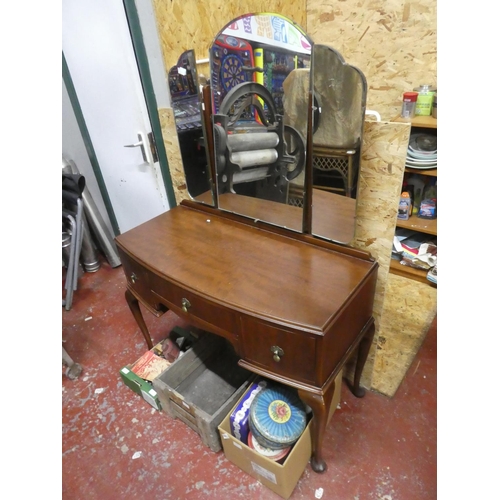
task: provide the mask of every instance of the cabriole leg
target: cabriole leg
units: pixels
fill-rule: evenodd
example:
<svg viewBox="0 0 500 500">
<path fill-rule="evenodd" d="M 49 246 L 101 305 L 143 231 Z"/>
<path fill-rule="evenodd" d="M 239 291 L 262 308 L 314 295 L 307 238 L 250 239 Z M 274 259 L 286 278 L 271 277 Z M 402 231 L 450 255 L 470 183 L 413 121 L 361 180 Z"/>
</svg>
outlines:
<svg viewBox="0 0 500 500">
<path fill-rule="evenodd" d="M 373 321 L 366 333 L 360 342 L 359 346 L 357 359 L 353 383 L 353 386 L 351 387 L 351 391 L 356 397 L 360 398 L 364 397 L 366 390 L 360 386 L 360 382 L 363 369 L 365 365 L 368 355 L 373 339 L 375 331 L 375 324 Z"/>
<path fill-rule="evenodd" d="M 322 454 L 323 444 L 323 439 L 327 424 L 330 407 L 332 402 L 336 384 L 333 382 L 322 396 L 301 390 L 298 391 L 299 396 L 305 403 L 311 407 L 314 417 L 312 424 L 312 444 L 313 450 L 311 460 L 311 466 L 313 470 L 318 473 L 322 473 L 327 470 L 327 466 Z"/>
<path fill-rule="evenodd" d="M 148 349 L 153 349 L 153 344 L 149 332 L 144 320 L 142 313 L 140 309 L 139 302 L 131 292 L 127 289 L 125 292 L 125 297 L 131 311 L 147 343 Z"/>
</svg>

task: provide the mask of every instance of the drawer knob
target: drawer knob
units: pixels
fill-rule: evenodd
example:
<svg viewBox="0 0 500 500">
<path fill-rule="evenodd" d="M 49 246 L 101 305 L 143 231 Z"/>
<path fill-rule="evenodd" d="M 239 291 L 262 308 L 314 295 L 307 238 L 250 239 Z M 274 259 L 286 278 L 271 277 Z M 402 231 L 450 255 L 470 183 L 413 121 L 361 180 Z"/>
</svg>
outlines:
<svg viewBox="0 0 500 500">
<path fill-rule="evenodd" d="M 184 298 L 183 297 L 181 302 L 182 304 L 182 310 L 186 313 L 188 312 L 188 308 L 192 307 L 191 306 L 191 304 L 188 299 Z"/>
<path fill-rule="evenodd" d="M 274 361 L 278 362 L 280 361 L 282 356 L 284 356 L 284 351 L 278 346 L 272 346 L 271 349 L 272 354 L 273 352 L 273 357 Z"/>
<path fill-rule="evenodd" d="M 131 282 L 134 284 L 136 283 L 137 279 L 138 279 L 136 274 L 134 273 L 132 273 L 130 277 Z"/>
</svg>

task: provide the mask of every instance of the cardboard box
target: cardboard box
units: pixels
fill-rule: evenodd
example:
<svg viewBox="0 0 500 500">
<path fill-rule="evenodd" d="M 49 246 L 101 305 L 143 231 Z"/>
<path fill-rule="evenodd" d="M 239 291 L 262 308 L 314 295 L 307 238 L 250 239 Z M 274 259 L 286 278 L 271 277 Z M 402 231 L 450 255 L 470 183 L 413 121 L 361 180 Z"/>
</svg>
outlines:
<svg viewBox="0 0 500 500">
<path fill-rule="evenodd" d="M 133 365 L 129 365 L 120 369 L 120 374 L 124 384 L 138 394 L 155 409 L 159 411 L 161 410 L 161 403 L 158 397 L 157 391 L 153 388 L 151 383 L 136 375 L 130 368 Z"/>
<path fill-rule="evenodd" d="M 222 447 L 218 426 L 226 415 L 248 388 L 255 376 L 238 365 L 239 358 L 230 343 L 222 337 L 206 333 L 195 345 L 153 381 L 153 387 L 156 391 L 161 403 L 162 411 L 174 418 L 178 418 L 200 435 L 202 442 L 214 452 L 220 451 Z"/>
<path fill-rule="evenodd" d="M 156 373 L 158 373 L 158 368 L 151 368 L 155 363 L 156 358 L 161 362 L 161 366 L 170 366 L 171 363 L 162 358 L 157 357 L 155 352 L 162 353 L 162 341 L 149 350 L 144 353 L 137 361 L 124 367 L 119 371 L 124 384 L 142 397 L 146 401 L 157 410 L 161 411 L 161 403 L 157 393 L 152 384 Z M 134 373 L 133 369 L 139 373 Z"/>
<path fill-rule="evenodd" d="M 312 420 L 308 423 L 305 430 L 282 464 L 273 461 L 253 450 L 232 435 L 230 427 L 230 418 L 233 408 L 219 426 L 223 449 L 227 459 L 283 498 L 288 499 L 292 493 L 310 460 L 312 452 L 311 426 Z M 336 377 L 336 387 L 328 420 L 332 418 L 340 399 L 342 372 Z"/>
<path fill-rule="evenodd" d="M 131 389 L 157 410 L 161 411 L 161 401 L 152 383 L 156 377 L 172 366 L 172 362 L 166 360 L 156 355 L 163 353 L 162 345 L 165 339 L 156 344 L 153 348 L 146 352 L 137 360 L 133 363 L 127 365 L 120 370 L 120 375 L 125 385 Z M 199 338 L 203 336 L 205 332 L 194 329 L 192 332 L 175 326 L 167 338 L 183 337 L 189 338 L 190 342 L 196 343 Z"/>
</svg>

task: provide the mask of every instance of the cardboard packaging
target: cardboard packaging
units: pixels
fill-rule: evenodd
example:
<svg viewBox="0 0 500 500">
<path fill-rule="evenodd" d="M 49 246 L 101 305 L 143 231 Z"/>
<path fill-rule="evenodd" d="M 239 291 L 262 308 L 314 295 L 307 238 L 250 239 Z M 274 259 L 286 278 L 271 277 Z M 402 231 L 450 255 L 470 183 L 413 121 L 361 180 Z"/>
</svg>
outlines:
<svg viewBox="0 0 500 500">
<path fill-rule="evenodd" d="M 166 369 L 170 367 L 171 363 L 160 357 L 156 353 L 162 353 L 162 341 L 149 350 L 145 352 L 137 361 L 124 367 L 120 371 L 120 375 L 124 384 L 138 394 L 156 410 L 161 411 L 161 403 L 157 393 L 152 384 L 154 378 Z"/>
<path fill-rule="evenodd" d="M 282 464 L 274 461 L 260 454 L 246 445 L 231 434 L 230 418 L 234 408 L 218 426 L 222 441 L 222 445 L 226 458 L 267 487 L 285 499 L 289 498 L 309 462 L 312 452 L 311 427 L 312 419 L 308 424 L 305 430 Z M 328 421 L 331 419 L 340 401 L 342 380 L 342 372 L 336 377 L 336 386 Z M 235 409 L 245 397 L 246 392 L 235 405 Z"/>
<path fill-rule="evenodd" d="M 149 382 L 143 379 L 130 370 L 130 366 L 126 366 L 119 371 L 124 384 L 138 394 L 155 409 L 159 411 L 161 410 L 161 404 L 156 391 Z"/>
<path fill-rule="evenodd" d="M 231 434 L 244 443 L 248 443 L 250 408 L 251 403 L 255 397 L 261 390 L 267 386 L 267 380 L 261 378 L 257 378 L 234 409 L 230 416 L 230 426 Z"/>
</svg>

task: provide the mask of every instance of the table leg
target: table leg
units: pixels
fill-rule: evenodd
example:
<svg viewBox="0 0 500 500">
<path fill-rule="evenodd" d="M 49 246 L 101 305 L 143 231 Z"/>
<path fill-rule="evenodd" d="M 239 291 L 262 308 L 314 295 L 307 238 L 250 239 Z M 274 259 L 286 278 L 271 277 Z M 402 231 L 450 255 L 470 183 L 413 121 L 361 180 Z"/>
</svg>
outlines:
<svg viewBox="0 0 500 500">
<path fill-rule="evenodd" d="M 312 443 L 313 451 L 311 459 L 311 466 L 314 471 L 321 474 L 327 470 L 327 465 L 322 455 L 323 439 L 327 424 L 329 412 L 336 386 L 334 380 L 323 395 L 316 394 L 302 390 L 298 391 L 299 396 L 305 403 L 311 407 L 314 417 L 312 424 Z"/>
<path fill-rule="evenodd" d="M 131 292 L 127 289 L 125 292 L 125 297 L 131 311 L 147 343 L 148 349 L 153 349 L 153 344 L 149 332 L 144 320 L 139 304 L 139 302 Z"/>
<path fill-rule="evenodd" d="M 375 331 L 375 324 L 376 323 L 372 322 L 367 331 L 360 342 L 358 352 L 354 377 L 353 384 L 352 388 L 350 386 L 351 391 L 356 397 L 360 398 L 364 397 L 366 391 L 360 384 L 361 375 L 372 343 Z"/>
</svg>

